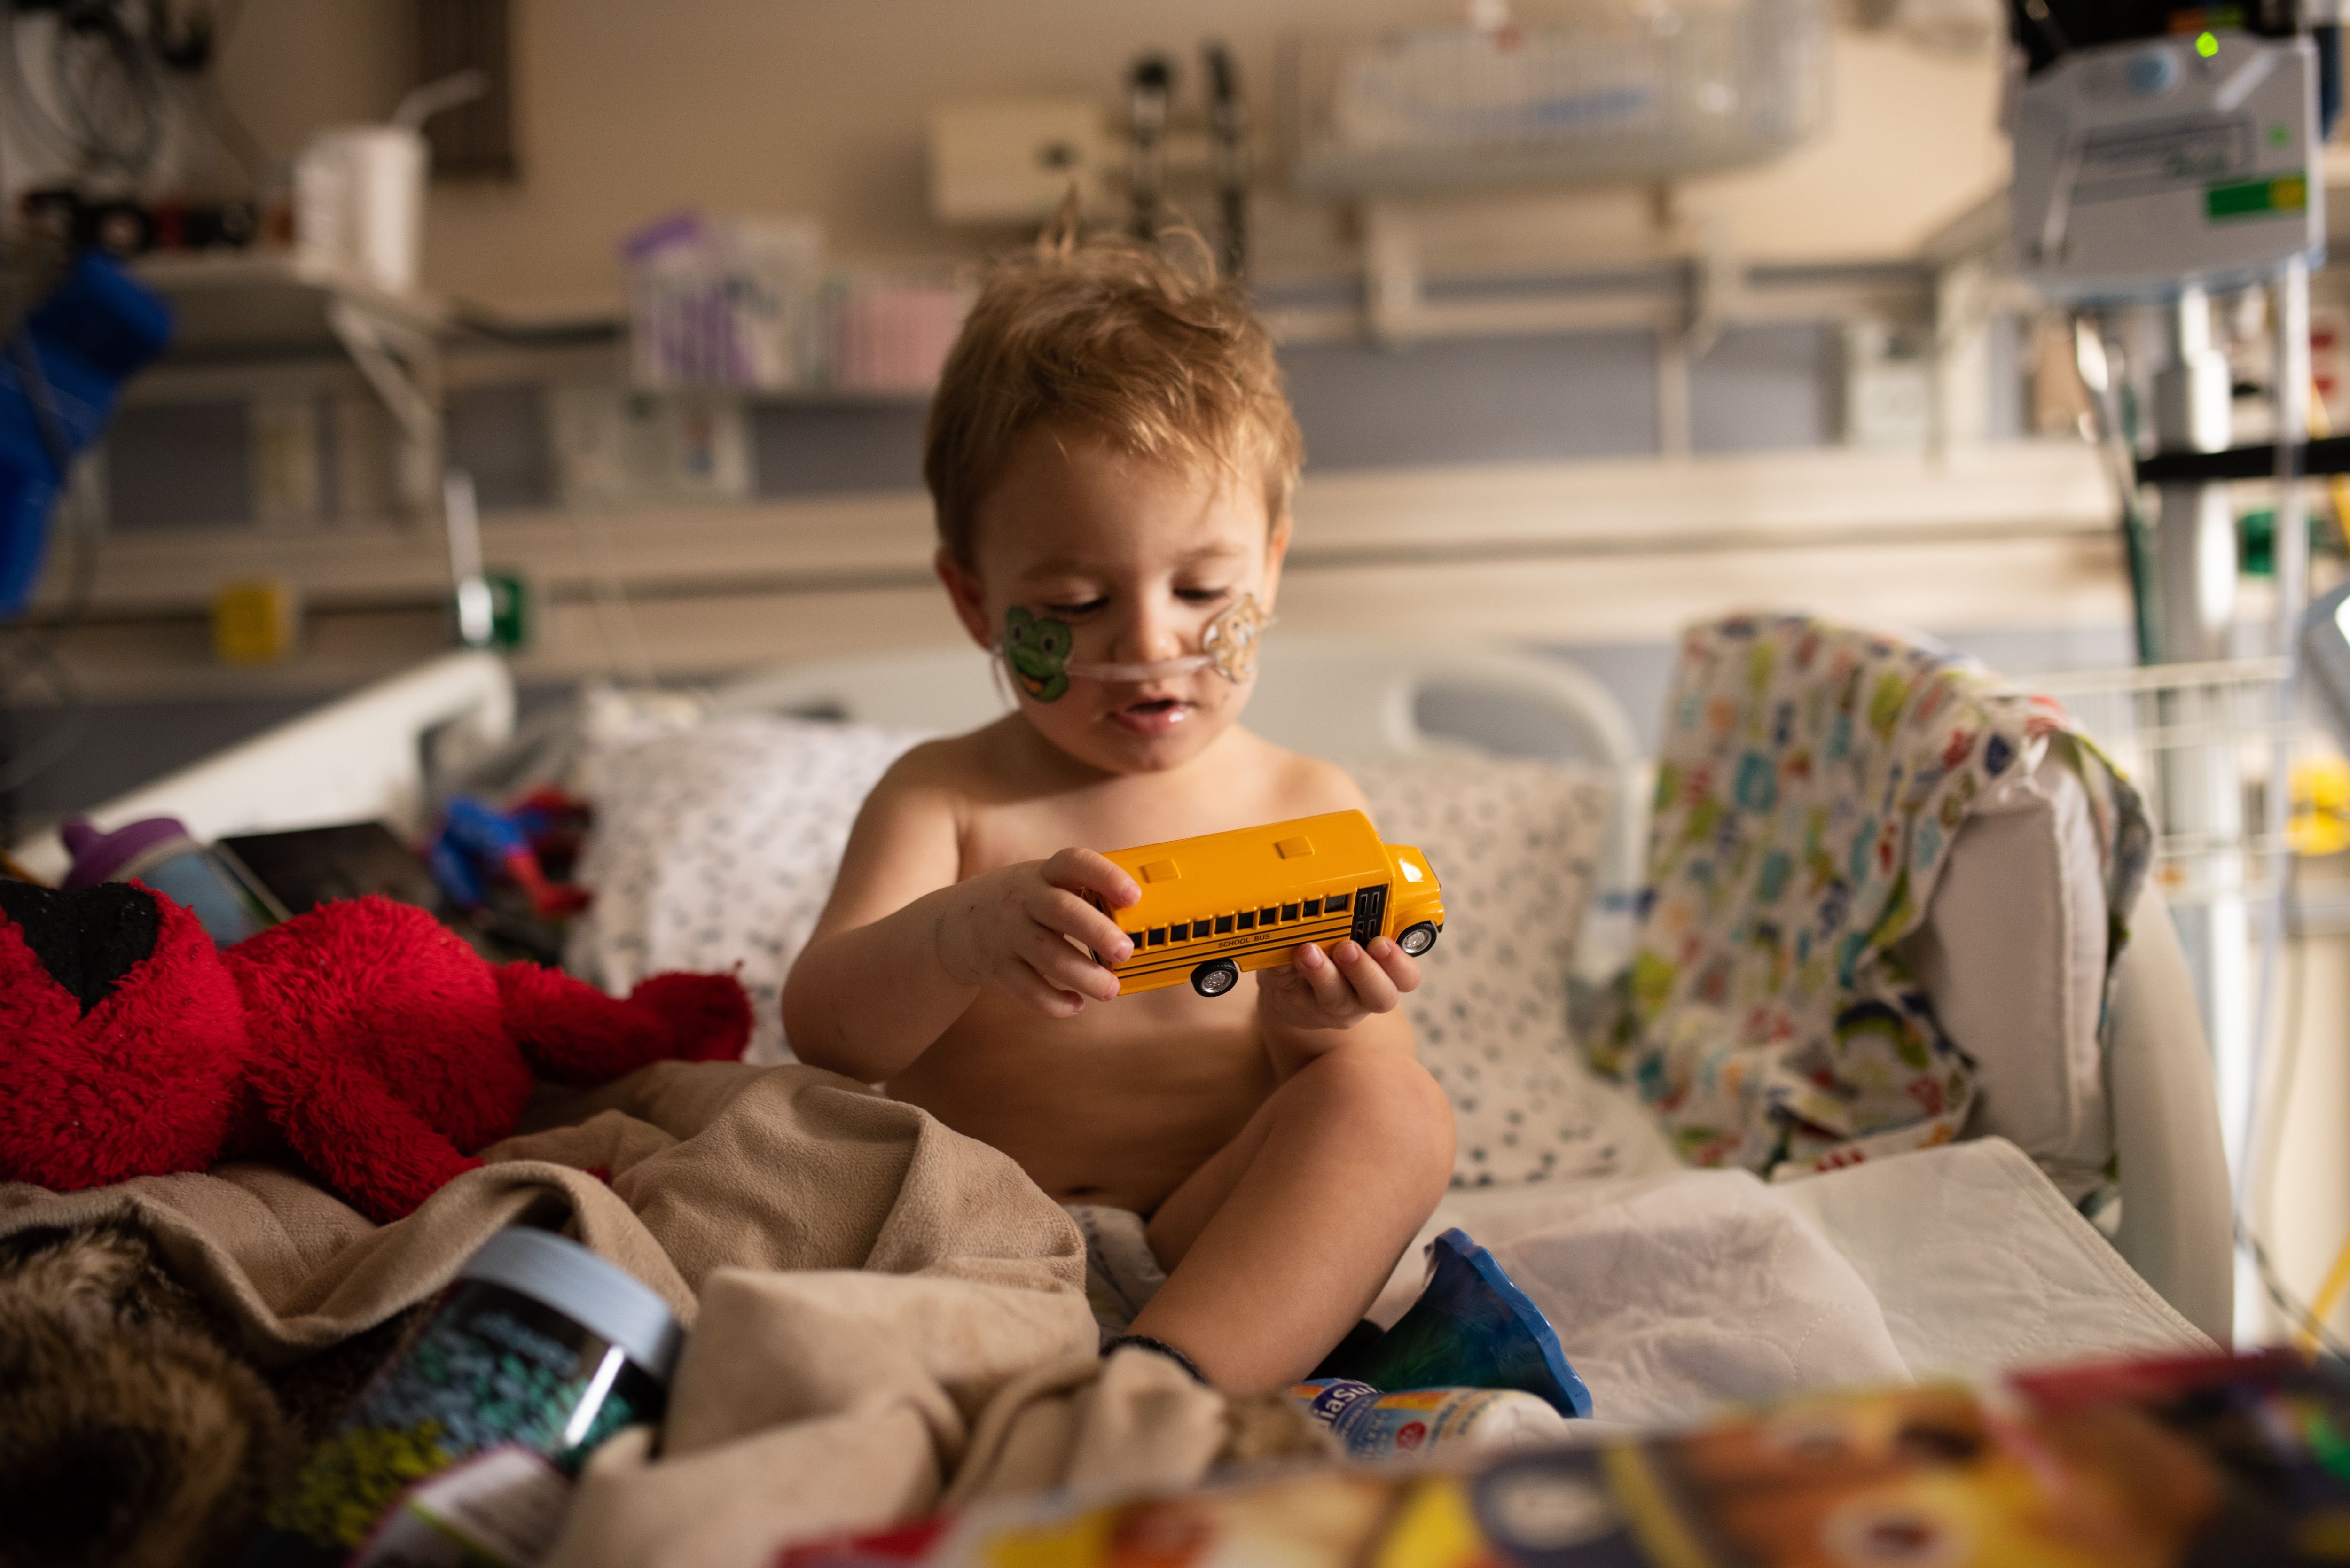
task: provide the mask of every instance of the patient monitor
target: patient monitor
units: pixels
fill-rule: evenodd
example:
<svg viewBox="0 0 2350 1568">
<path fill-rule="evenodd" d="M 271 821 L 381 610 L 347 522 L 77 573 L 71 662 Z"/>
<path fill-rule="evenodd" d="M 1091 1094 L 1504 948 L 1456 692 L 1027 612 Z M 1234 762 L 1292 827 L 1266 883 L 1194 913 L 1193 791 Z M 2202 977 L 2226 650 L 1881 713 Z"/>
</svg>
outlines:
<svg viewBox="0 0 2350 1568">
<path fill-rule="evenodd" d="M 2187 282 L 2219 289 L 2256 280 L 2293 257 L 2322 254 L 2325 237 L 2318 125 L 2319 52 L 2306 35 L 2268 36 L 2199 25 L 2211 12 L 2171 12 L 2159 34 L 2063 50 L 2026 76 L 2015 97 L 2012 234 L 2022 277 L 2054 298 L 2065 299 L 2168 298 Z M 2054 27 L 2063 25 L 2041 0 L 2032 0 Z M 2187 24 L 2169 31 L 2170 16 Z"/>
</svg>

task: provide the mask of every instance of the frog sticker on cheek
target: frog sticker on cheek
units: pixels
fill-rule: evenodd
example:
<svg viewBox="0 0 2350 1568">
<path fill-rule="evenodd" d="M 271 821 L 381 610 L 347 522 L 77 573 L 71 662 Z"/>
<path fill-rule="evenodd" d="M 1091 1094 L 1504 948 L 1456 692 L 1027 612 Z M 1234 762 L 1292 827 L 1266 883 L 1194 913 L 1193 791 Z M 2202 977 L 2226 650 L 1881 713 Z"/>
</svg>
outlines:
<svg viewBox="0 0 2350 1568">
<path fill-rule="evenodd" d="M 1003 644 L 1004 659 L 1017 682 L 1031 699 L 1043 704 L 1055 701 L 1068 691 L 1071 680 L 1066 667 L 1074 642 L 1069 626 L 1058 618 L 1037 618 L 1025 608 L 1015 605 L 1007 611 Z"/>
</svg>

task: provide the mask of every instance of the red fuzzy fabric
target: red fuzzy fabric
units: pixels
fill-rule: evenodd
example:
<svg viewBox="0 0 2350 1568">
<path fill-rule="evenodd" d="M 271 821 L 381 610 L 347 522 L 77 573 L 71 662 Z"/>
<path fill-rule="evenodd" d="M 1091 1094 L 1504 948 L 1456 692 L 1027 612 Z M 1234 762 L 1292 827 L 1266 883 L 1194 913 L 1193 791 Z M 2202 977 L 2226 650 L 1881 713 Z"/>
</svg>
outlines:
<svg viewBox="0 0 2350 1568">
<path fill-rule="evenodd" d="M 27 1181 L 59 1190 L 94 1187 L 155 1171 L 203 1168 L 221 1147 L 238 1108 L 248 1047 L 238 995 L 213 957 L 213 941 L 192 914 L 160 897 L 156 944 L 85 1017 L 74 995 L 48 975 L 13 923 L 0 918 L 0 1179 Z"/>
<path fill-rule="evenodd" d="M 526 963 L 515 963 L 497 971 L 507 1029 L 542 1078 L 570 1085 L 607 1082 L 660 1059 L 711 1060 L 739 1057 L 751 1025 L 747 997 L 732 976 L 675 973 L 649 977 L 621 1003 L 567 975 Z"/>
<path fill-rule="evenodd" d="M 531 1091 L 533 1065 L 562 1083 L 594 1084 L 661 1059 L 737 1056 L 748 1034 L 748 1002 L 731 976 L 657 976 L 625 1002 L 535 965 L 494 968 L 421 910 L 375 897 L 322 906 L 220 953 L 188 912 L 160 896 L 157 944 L 85 1018 L 10 920 L 0 917 L 0 1177 L 69 1190 L 138 1176 L 203 1168 L 222 1157 L 286 1147 L 366 1214 L 387 1222 L 411 1211 L 442 1184 L 478 1163 L 471 1155 L 515 1129 Z"/>
</svg>

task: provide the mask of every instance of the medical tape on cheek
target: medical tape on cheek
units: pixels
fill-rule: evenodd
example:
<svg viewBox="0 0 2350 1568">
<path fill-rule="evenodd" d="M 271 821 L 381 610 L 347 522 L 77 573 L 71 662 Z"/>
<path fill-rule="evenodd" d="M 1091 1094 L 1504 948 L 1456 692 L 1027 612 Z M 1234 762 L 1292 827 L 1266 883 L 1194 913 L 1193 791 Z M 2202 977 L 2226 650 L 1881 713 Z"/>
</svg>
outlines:
<svg viewBox="0 0 2350 1568">
<path fill-rule="evenodd" d="M 1262 610 L 1252 594 L 1244 594 L 1211 621 L 1205 631 L 1202 652 L 1146 663 L 1069 661 L 1063 666 L 1069 676 L 1113 683 L 1139 683 L 1181 676 L 1211 668 L 1235 685 L 1254 674 L 1260 634 L 1274 622 Z"/>
<path fill-rule="evenodd" d="M 1038 618 L 1024 607 L 1014 606 L 1007 610 L 1004 635 L 996 649 L 1020 688 L 1034 701 L 1049 704 L 1066 693 L 1071 680 L 1066 663 L 1074 640 L 1070 627 L 1056 618 Z"/>
</svg>

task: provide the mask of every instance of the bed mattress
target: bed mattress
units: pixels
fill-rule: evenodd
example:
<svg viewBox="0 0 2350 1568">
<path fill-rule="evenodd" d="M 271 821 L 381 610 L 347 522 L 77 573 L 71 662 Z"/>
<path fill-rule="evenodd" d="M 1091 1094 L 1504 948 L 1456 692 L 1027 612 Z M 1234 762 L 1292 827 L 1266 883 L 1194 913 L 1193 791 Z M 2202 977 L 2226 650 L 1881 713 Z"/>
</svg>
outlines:
<svg viewBox="0 0 2350 1568">
<path fill-rule="evenodd" d="M 1768 1186 L 1745 1171 L 1675 1168 L 1660 1147 L 1633 1152 L 1634 1174 L 1598 1180 L 1453 1191 L 1432 1217 L 1372 1311 L 1390 1323 L 1419 1293 L 1424 1243 L 1455 1224 L 1488 1246 L 1549 1316 L 1607 1424 L 1669 1425 L 1698 1419 L 1715 1407 L 1823 1389 L 1983 1376 L 2020 1366 L 2213 1347 L 2139 1277 L 2017 1147 L 1990 1137 L 1872 1162 L 1791 1183 Z"/>
</svg>

